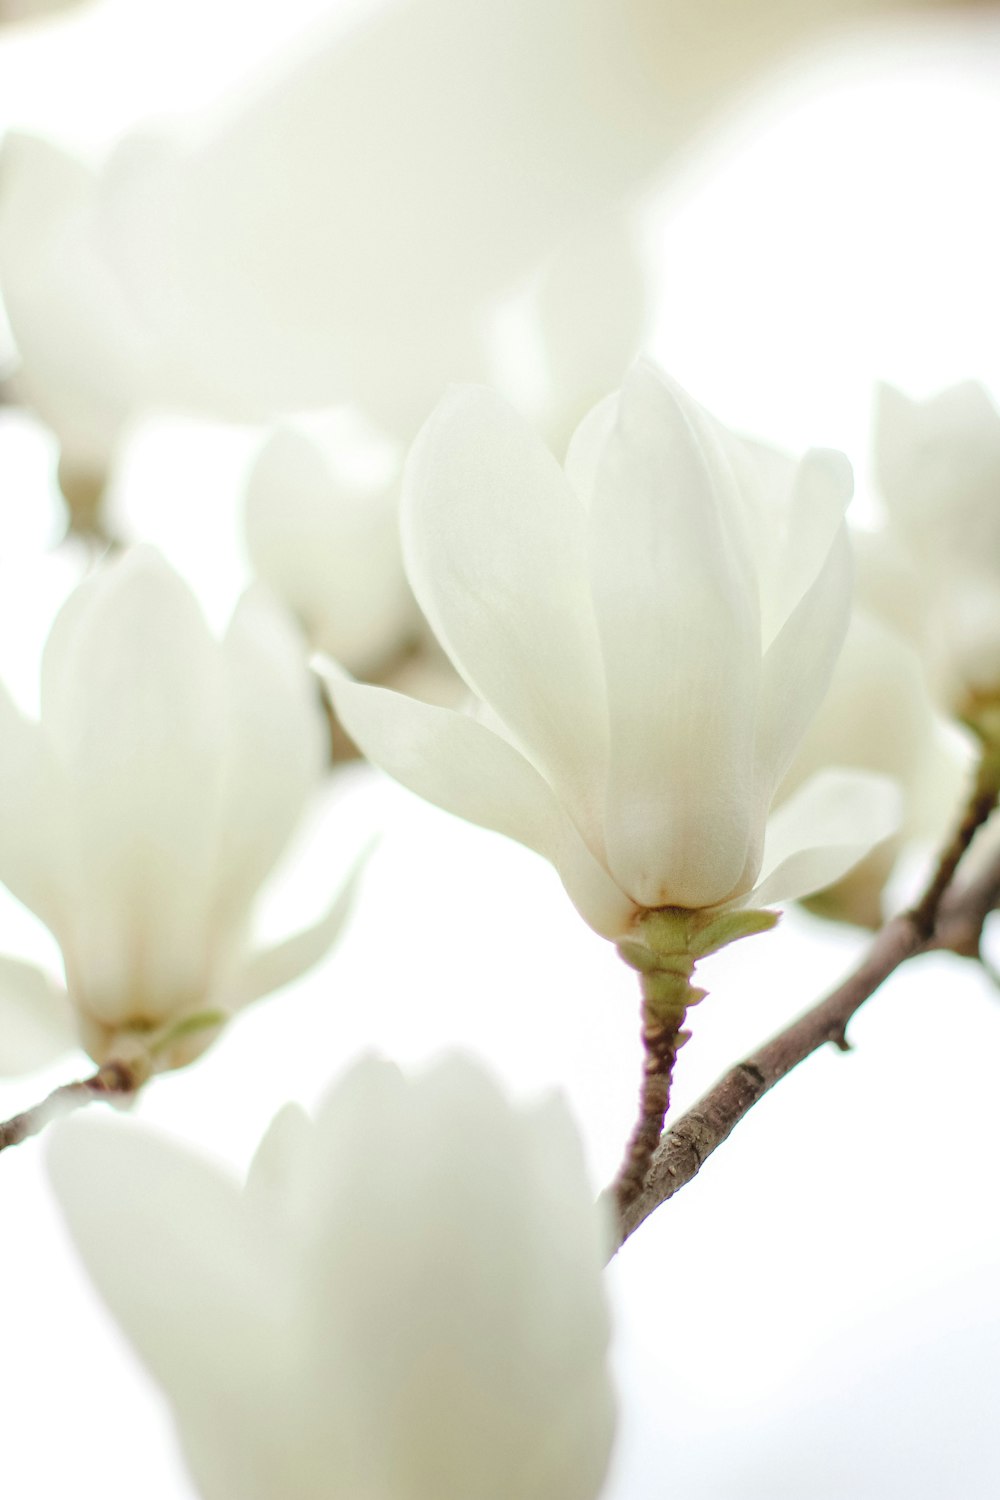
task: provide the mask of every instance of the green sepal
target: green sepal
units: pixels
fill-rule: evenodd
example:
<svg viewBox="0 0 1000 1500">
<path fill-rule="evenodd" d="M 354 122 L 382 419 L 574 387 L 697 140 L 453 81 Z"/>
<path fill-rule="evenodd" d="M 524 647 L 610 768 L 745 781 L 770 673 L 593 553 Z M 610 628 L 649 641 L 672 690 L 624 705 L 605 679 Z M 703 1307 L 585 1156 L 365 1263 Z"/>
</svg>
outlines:
<svg viewBox="0 0 1000 1500">
<path fill-rule="evenodd" d="M 221 1010 L 201 1012 L 185 1017 L 163 1032 L 148 1048 L 149 1054 L 154 1057 L 184 1038 L 202 1031 L 222 1026 L 229 1018 L 227 1013 Z"/>
<path fill-rule="evenodd" d="M 772 930 L 779 921 L 780 913 L 768 910 L 741 909 L 723 912 L 712 918 L 692 934 L 692 944 L 689 951 L 696 960 L 718 951 L 741 938 Z"/>
</svg>

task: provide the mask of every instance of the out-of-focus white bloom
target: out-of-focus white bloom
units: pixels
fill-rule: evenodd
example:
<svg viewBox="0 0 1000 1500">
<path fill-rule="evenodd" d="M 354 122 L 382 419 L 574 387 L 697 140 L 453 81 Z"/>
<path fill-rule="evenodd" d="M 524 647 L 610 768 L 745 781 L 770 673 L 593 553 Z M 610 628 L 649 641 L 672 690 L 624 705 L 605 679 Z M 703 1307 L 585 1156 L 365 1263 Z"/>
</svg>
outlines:
<svg viewBox="0 0 1000 1500">
<path fill-rule="evenodd" d="M 245 534 L 252 566 L 294 612 L 312 643 L 362 678 L 385 680 L 409 692 L 436 702 L 453 703 L 460 689 L 449 665 L 430 642 L 404 574 L 398 520 L 401 451 L 347 409 L 298 416 L 271 430 L 248 477 L 245 499 Z M 595 400 L 617 387 L 641 340 L 646 309 L 646 284 L 635 241 L 624 218 L 571 239 L 544 267 L 498 323 L 495 340 L 498 368 L 513 403 L 530 417 L 558 452 L 564 452 L 570 433 Z"/>
<path fill-rule="evenodd" d="M 602 220 L 655 176 L 709 114 L 759 72 L 839 19 L 906 6 L 898 0 L 756 0 L 591 0 L 390 0 L 339 9 L 219 107 L 125 137 L 96 184 L 45 168 L 36 184 L 4 163 L 0 198 L 7 197 L 0 275 L 24 361 L 22 389 L 54 425 L 66 423 L 71 441 L 90 415 L 99 434 L 137 404 L 182 404 L 230 421 L 269 421 L 285 413 L 355 401 L 385 429 L 409 439 L 449 381 L 489 378 L 488 333 L 491 314 L 546 258 Z M 153 394 L 143 390 L 148 365 L 156 366 Z"/>
<path fill-rule="evenodd" d="M 561 458 L 573 431 L 594 403 L 616 389 L 645 341 L 650 313 L 650 284 L 635 225 L 627 213 L 614 213 L 572 235 L 548 258 L 504 307 L 493 328 L 493 384 L 536 426 Z"/>
<path fill-rule="evenodd" d="M 248 953 L 248 923 L 255 895 L 289 840 L 323 768 L 323 728 L 300 639 L 261 590 L 244 596 L 221 643 L 212 636 L 189 588 L 150 548 L 137 548 L 80 584 L 54 623 L 43 660 L 40 721 L 27 720 L 0 691 L 0 880 L 51 929 L 63 951 L 67 994 L 61 997 L 39 978 L 25 985 L 25 965 L 3 961 L 4 1030 L 13 1036 L 11 1067 L 25 1051 L 17 1035 L 23 1024 L 37 1042 L 42 1027 L 51 1040 L 50 1054 L 73 1046 L 73 1014 L 84 1044 L 98 1062 L 119 1050 L 152 1054 L 155 1067 L 173 1066 L 197 1054 L 231 1011 L 297 976 L 325 953 L 343 917 L 343 897 L 316 927 L 267 952 Z"/>
<path fill-rule="evenodd" d="M 950 710 L 967 717 L 978 703 L 1000 700 L 1000 415 L 981 384 L 970 381 L 948 389 L 926 402 L 915 402 L 887 385 L 878 391 L 875 425 L 877 475 L 893 534 L 913 570 L 913 592 L 923 608 L 921 649 L 935 690 Z"/>
<path fill-rule="evenodd" d="M 814 896 L 809 904 L 821 914 L 875 928 L 883 924 L 882 893 L 903 845 L 916 840 L 937 844 L 954 826 L 965 793 L 970 752 L 957 735 L 935 713 L 917 652 L 908 641 L 860 605 L 856 605 L 831 686 L 808 730 L 777 796 L 778 804 L 825 767 L 838 765 L 880 772 L 893 778 L 903 793 L 903 817 L 897 836 L 884 841 L 837 883 Z"/>
<path fill-rule="evenodd" d="M 312 645 L 331 654 L 361 676 L 372 676 L 417 633 L 419 614 L 404 575 L 398 525 L 398 459 L 394 451 L 357 442 L 337 415 L 284 424 L 270 433 L 248 478 L 245 502 L 245 531 L 253 568 L 296 613 Z"/>
<path fill-rule="evenodd" d="M 609 1329 L 601 1272 L 604 1227 L 593 1204 L 573 1123 L 559 1100 L 515 1111 L 477 1065 L 456 1056 L 409 1081 L 391 1064 L 366 1059 L 331 1092 L 313 1124 L 291 1107 L 278 1116 L 258 1151 L 245 1189 L 191 1152 L 125 1122 L 79 1120 L 55 1132 L 49 1158 L 52 1178 L 78 1248 L 110 1307 L 169 1396 L 192 1475 L 206 1500 L 594 1500 L 607 1463 L 615 1415 L 606 1359 Z"/>
<path fill-rule="evenodd" d="M 123 291 L 104 254 L 95 217 L 97 177 L 93 169 L 53 145 L 22 133 L 8 132 L 0 156 L 0 280 L 5 310 L 18 345 L 20 364 L 13 385 L 14 394 L 32 406 L 58 435 L 62 449 L 63 479 L 68 489 L 102 479 L 118 436 L 133 409 L 152 399 L 155 351 L 128 307 Z"/>
<path fill-rule="evenodd" d="M 853 484 L 841 455 L 811 453 L 788 484 L 788 464 L 739 443 L 657 369 L 640 362 L 617 395 L 596 407 L 574 435 L 564 472 L 538 437 L 499 399 L 481 388 L 456 389 L 428 422 L 411 455 L 403 512 L 404 551 L 414 593 L 454 664 L 482 707 L 476 715 L 439 709 L 332 674 L 331 690 L 344 725 L 365 754 L 408 786 L 454 813 L 514 837 L 551 859 L 586 921 L 609 938 L 621 937 L 643 909 L 763 906 L 828 885 L 893 828 L 898 813 L 895 787 L 863 773 L 831 772 L 814 779 L 769 818 L 772 799 L 830 679 L 849 619 L 851 562 L 843 514 Z"/>
</svg>

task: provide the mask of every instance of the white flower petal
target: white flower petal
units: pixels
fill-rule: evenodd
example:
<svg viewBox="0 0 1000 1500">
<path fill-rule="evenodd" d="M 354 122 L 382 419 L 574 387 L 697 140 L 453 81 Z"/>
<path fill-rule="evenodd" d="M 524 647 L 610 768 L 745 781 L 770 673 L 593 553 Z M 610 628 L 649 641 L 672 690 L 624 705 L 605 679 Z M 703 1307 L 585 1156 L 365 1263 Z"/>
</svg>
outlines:
<svg viewBox="0 0 1000 1500">
<path fill-rule="evenodd" d="M 756 582 L 745 545 L 741 498 L 723 440 L 709 416 L 653 367 L 640 362 L 630 373 L 621 391 L 617 421 L 601 460 L 590 514 L 593 593 L 605 663 L 611 739 L 606 834 L 609 866 L 617 881 L 641 904 L 698 907 L 726 899 L 739 879 L 747 857 L 750 788 L 760 646 Z"/>
<path fill-rule="evenodd" d="M 326 739 L 316 684 L 307 666 L 305 642 L 286 614 L 261 586 L 247 591 L 238 605 L 222 645 L 228 703 L 228 744 L 217 886 L 221 899 L 216 903 L 215 920 L 224 925 L 241 919 L 254 894 L 283 851 L 323 771 Z"/>
<path fill-rule="evenodd" d="M 497 396 L 481 388 L 458 388 L 449 393 L 424 428 L 408 460 L 402 515 L 404 550 L 411 585 L 438 638 L 473 692 L 496 710 L 516 744 L 562 796 L 584 809 L 595 800 L 600 786 L 606 732 L 599 650 L 587 583 L 583 511 L 553 455 L 522 419 Z"/>
<path fill-rule="evenodd" d="M 649 31 L 663 58 L 672 55 L 645 3 L 626 19 L 612 0 L 588 7 L 570 0 L 422 0 L 379 7 L 358 27 L 332 15 L 290 59 L 244 90 L 237 106 L 189 121 L 176 151 L 131 150 L 112 163 L 104 195 L 111 253 L 156 339 L 174 350 L 175 363 L 215 402 L 244 417 L 356 399 L 388 427 L 409 436 L 449 380 L 481 378 L 485 311 L 581 223 L 597 220 L 655 167 L 679 135 L 675 97 L 649 67 Z"/>
<path fill-rule="evenodd" d="M 818 576 L 797 604 L 764 656 L 756 750 L 757 794 L 767 808 L 829 686 L 849 625 L 852 595 L 853 563 L 846 527 L 841 522 Z"/>
<path fill-rule="evenodd" d="M 48 975 L 31 964 L 6 956 L 0 956 L 0 1076 L 16 1076 L 35 1071 L 71 1051 L 78 1045 L 72 1010 L 64 989 Z"/>
<path fill-rule="evenodd" d="M 133 319 L 97 245 L 93 216 L 97 187 L 94 171 L 46 140 L 10 130 L 4 138 L 0 175 L 4 184 L 0 204 L 0 273 L 4 302 L 21 357 L 16 387 L 60 437 L 65 465 L 76 472 L 100 474 L 105 469 L 122 425 L 145 393 L 151 376 L 150 348 Z"/>
<path fill-rule="evenodd" d="M 450 813 L 510 837 L 548 858 L 557 868 L 571 898 L 591 926 L 610 937 L 622 934 L 634 907 L 587 848 L 547 783 L 511 744 L 468 715 L 440 708 L 382 689 L 352 682 L 341 673 L 328 669 L 324 674 L 342 724 L 366 757 L 412 791 Z"/>
<path fill-rule="evenodd" d="M 199 1002 L 207 966 L 205 909 L 217 855 L 221 786 L 226 752 L 225 695 L 220 652 L 189 589 L 150 548 L 138 548 L 111 565 L 69 607 L 49 639 L 43 667 L 42 731 L 49 751 L 72 791 L 72 815 L 61 835 L 74 896 L 56 933 L 63 947 L 71 991 L 99 1020 L 183 1010 L 183 999 Z"/>
<path fill-rule="evenodd" d="M 617 388 L 644 340 L 650 316 L 648 280 L 638 246 L 636 231 L 627 214 L 607 215 L 570 238 L 544 266 L 535 289 L 534 310 L 543 344 L 550 397 L 543 425 L 556 453 L 563 454 L 570 435 L 592 404 Z"/>
<path fill-rule="evenodd" d="M 244 1381 L 260 1362 L 258 1344 L 266 1334 L 275 1299 L 260 1225 L 250 1217 L 237 1182 L 194 1153 L 145 1128 L 128 1123 L 81 1117 L 53 1129 L 48 1144 L 48 1167 L 53 1186 L 76 1246 L 105 1301 L 172 1398 L 192 1407 L 214 1404 L 219 1390 Z M 190 1357 L 196 1330 L 200 1357 Z"/>
<path fill-rule="evenodd" d="M 924 402 L 915 402 L 886 384 L 877 388 L 875 414 L 875 450 L 877 478 L 894 526 L 932 574 L 957 562 L 979 568 L 987 555 L 995 560 L 1000 546 L 1000 510 L 995 501 L 1000 478 L 1000 413 L 983 386 L 973 380 L 946 389 Z"/>
<path fill-rule="evenodd" d="M 785 542 L 778 562 L 775 617 L 776 627 L 772 634 L 764 633 L 768 645 L 823 569 L 836 540 L 853 493 L 853 473 L 849 462 L 843 454 L 834 450 L 812 450 L 803 457 L 796 470 L 789 509 Z"/>
<path fill-rule="evenodd" d="M 463 1500 L 596 1500 L 609 1459 L 615 1404 L 607 1366 L 609 1327 L 603 1272 L 607 1225 L 595 1206 L 577 1133 L 561 1101 L 514 1110 L 476 1063 L 450 1057 L 411 1081 L 391 1065 L 365 1058 L 336 1086 L 311 1126 L 298 1111 L 284 1112 L 263 1142 L 243 1196 L 226 1175 L 145 1130 L 85 1119 L 58 1128 L 50 1143 L 50 1172 L 70 1230 L 97 1286 L 169 1396 L 198 1490 L 208 1500 L 317 1500 L 317 1496 Z"/>
<path fill-rule="evenodd" d="M 896 833 L 902 817 L 902 798 L 896 781 L 871 772 L 833 769 L 816 774 L 775 811 L 768 822 L 760 884 L 739 904 L 765 907 L 794 900 L 829 886 L 841 878 L 878 843 Z"/>
<path fill-rule="evenodd" d="M 248 479 L 245 500 L 245 529 L 253 566 L 299 617 L 312 643 L 363 677 L 369 674 L 399 649 L 417 623 L 417 613 L 403 569 L 398 520 L 398 464 L 359 446 L 331 414 L 326 424 L 300 422 L 275 428 L 260 451 Z"/>
<path fill-rule="evenodd" d="M 294 1183 L 300 1159 L 310 1148 L 310 1137 L 314 1127 L 311 1117 L 301 1105 L 290 1101 L 275 1116 L 261 1140 L 249 1166 L 245 1189 L 248 1200 L 260 1206 L 261 1211 L 271 1216 L 273 1224 L 276 1209 L 284 1213 L 288 1208 L 289 1187 Z"/>
<path fill-rule="evenodd" d="M 233 996 L 230 1003 L 233 1008 L 245 1006 L 286 986 L 305 974 L 323 959 L 338 937 L 348 917 L 355 894 L 360 862 L 324 915 L 313 925 L 290 936 L 274 946 L 257 952 L 246 961 L 234 983 Z"/>
<path fill-rule="evenodd" d="M 51 927 L 56 925 L 64 908 L 65 883 L 62 874 L 62 843 L 65 833 L 61 779 L 53 766 L 38 725 L 24 718 L 0 683 L 0 878 L 12 893 Z"/>
<path fill-rule="evenodd" d="M 619 393 L 615 391 L 601 400 L 589 411 L 576 428 L 570 440 L 565 461 L 565 473 L 574 491 L 587 508 L 591 506 L 601 458 L 617 420 Z"/>
<path fill-rule="evenodd" d="M 345 1472 L 344 1493 L 404 1495 L 416 1500 L 584 1500 L 597 1494 L 607 1459 L 613 1416 L 604 1363 L 608 1326 L 601 1285 L 603 1226 L 593 1206 L 578 1141 L 562 1104 L 515 1113 L 480 1068 L 461 1058 L 447 1058 L 418 1079 L 406 1080 L 390 1065 L 367 1060 L 346 1078 L 317 1117 L 315 1172 L 323 1184 L 306 1265 L 310 1294 L 303 1302 L 310 1360 L 303 1386 L 315 1436 L 330 1428 L 329 1411 L 337 1410 L 340 1442 L 332 1458 Z M 406 1140 L 408 1171 L 399 1173 L 399 1141 Z"/>
</svg>

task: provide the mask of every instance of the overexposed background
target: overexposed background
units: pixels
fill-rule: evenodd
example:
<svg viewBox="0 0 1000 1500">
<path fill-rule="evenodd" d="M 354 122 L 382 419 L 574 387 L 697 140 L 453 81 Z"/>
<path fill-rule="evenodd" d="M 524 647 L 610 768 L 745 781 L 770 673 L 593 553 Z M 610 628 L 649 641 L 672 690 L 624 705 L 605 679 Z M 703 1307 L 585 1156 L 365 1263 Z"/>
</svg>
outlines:
<svg viewBox="0 0 1000 1500">
<path fill-rule="evenodd" d="M 814 1057 L 763 1102 L 695 1182 L 638 1232 L 611 1271 L 617 1314 L 623 1424 L 607 1500 L 986 1500 L 1000 1492 L 995 1415 L 1000 1369 L 1000 1220 L 994 1195 L 1000 1131 L 1000 997 L 971 965 L 933 956 L 892 981 L 851 1028 L 855 1052 Z M 869 502 L 867 429 L 872 380 L 886 377 L 916 396 L 973 375 L 1000 394 L 1000 226 L 996 190 L 1000 137 L 1000 21 L 985 7 L 973 23 L 931 22 L 868 34 L 785 69 L 702 137 L 643 213 L 659 299 L 649 351 L 724 420 L 775 443 L 843 446 L 857 467 L 861 513 Z M 243 1166 L 272 1113 L 290 1096 L 310 1102 L 359 1049 L 374 1046 L 409 1064 L 455 1044 L 478 1050 L 516 1090 L 568 1089 L 590 1148 L 596 1184 L 612 1174 L 630 1122 L 638 1068 L 634 978 L 579 920 L 547 866 L 516 846 L 447 818 L 359 767 L 336 775 L 299 884 L 275 891 L 273 921 L 314 912 L 372 831 L 382 832 L 345 938 L 320 971 L 245 1017 L 196 1067 L 156 1082 L 135 1112 Z M 0 1158 L 0 1333 L 5 1373 L 0 1432 L 3 1494 L 26 1500 L 98 1491 L 109 1500 L 184 1500 L 189 1494 L 159 1398 L 91 1293 L 64 1235 L 43 1172 L 44 1143 L 31 1142 Z M 96 147 L 144 112 L 209 103 L 285 33 L 329 10 L 331 0 L 267 5 L 120 0 L 32 30 L 0 32 L 0 120 Z M 118 485 L 121 511 L 190 577 L 214 619 L 222 618 L 245 577 L 236 523 L 246 435 L 167 417 L 137 433 Z M 0 410 L 0 672 L 21 701 L 31 702 L 47 625 L 86 562 L 81 550 L 53 547 L 61 531 L 49 439 L 27 417 Z M 791 912 L 777 931 L 705 964 L 710 991 L 678 1070 L 676 1103 L 682 1109 L 730 1063 L 838 978 L 862 939 Z M 46 933 L 0 892 L 0 948 L 58 962 Z M 46 1075 L 0 1086 L 4 1118 L 85 1067 L 84 1059 Z"/>
</svg>

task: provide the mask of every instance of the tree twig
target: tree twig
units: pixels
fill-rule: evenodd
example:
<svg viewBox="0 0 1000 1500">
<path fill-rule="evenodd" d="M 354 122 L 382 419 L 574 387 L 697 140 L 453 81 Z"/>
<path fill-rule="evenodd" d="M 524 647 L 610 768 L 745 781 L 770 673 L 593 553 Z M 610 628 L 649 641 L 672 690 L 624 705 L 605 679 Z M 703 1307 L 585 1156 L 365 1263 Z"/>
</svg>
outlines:
<svg viewBox="0 0 1000 1500">
<path fill-rule="evenodd" d="M 142 1070 L 135 1064 L 110 1059 L 88 1078 L 60 1086 L 38 1104 L 0 1124 L 0 1150 L 16 1145 L 39 1133 L 50 1123 L 94 1101 L 121 1102 L 135 1094 L 145 1081 L 147 1070 Z"/>
<path fill-rule="evenodd" d="M 642 1190 L 618 1216 L 618 1249 L 649 1215 L 695 1177 L 708 1157 L 724 1142 L 752 1107 L 785 1075 L 828 1042 L 847 1050 L 846 1026 L 863 1004 L 902 963 L 923 951 L 938 949 L 978 958 L 983 924 L 1000 899 L 1000 853 L 975 880 L 959 891 L 953 886 L 954 874 L 977 829 L 984 824 L 998 800 L 995 782 L 991 791 L 984 790 L 984 777 L 978 776 L 962 822 L 940 860 L 925 892 L 914 908 L 892 919 L 877 935 L 858 967 L 831 993 L 750 1056 L 730 1069 L 693 1107 L 675 1121 L 661 1137 Z"/>
<path fill-rule="evenodd" d="M 641 1191 L 662 1132 L 665 1117 L 669 1108 L 671 1084 L 678 1051 L 687 1034 L 679 1029 L 679 1025 L 665 1025 L 644 1002 L 642 1016 L 643 1067 L 638 1117 L 626 1147 L 624 1157 L 612 1187 L 619 1215 L 625 1215 L 629 1205 Z"/>
</svg>

